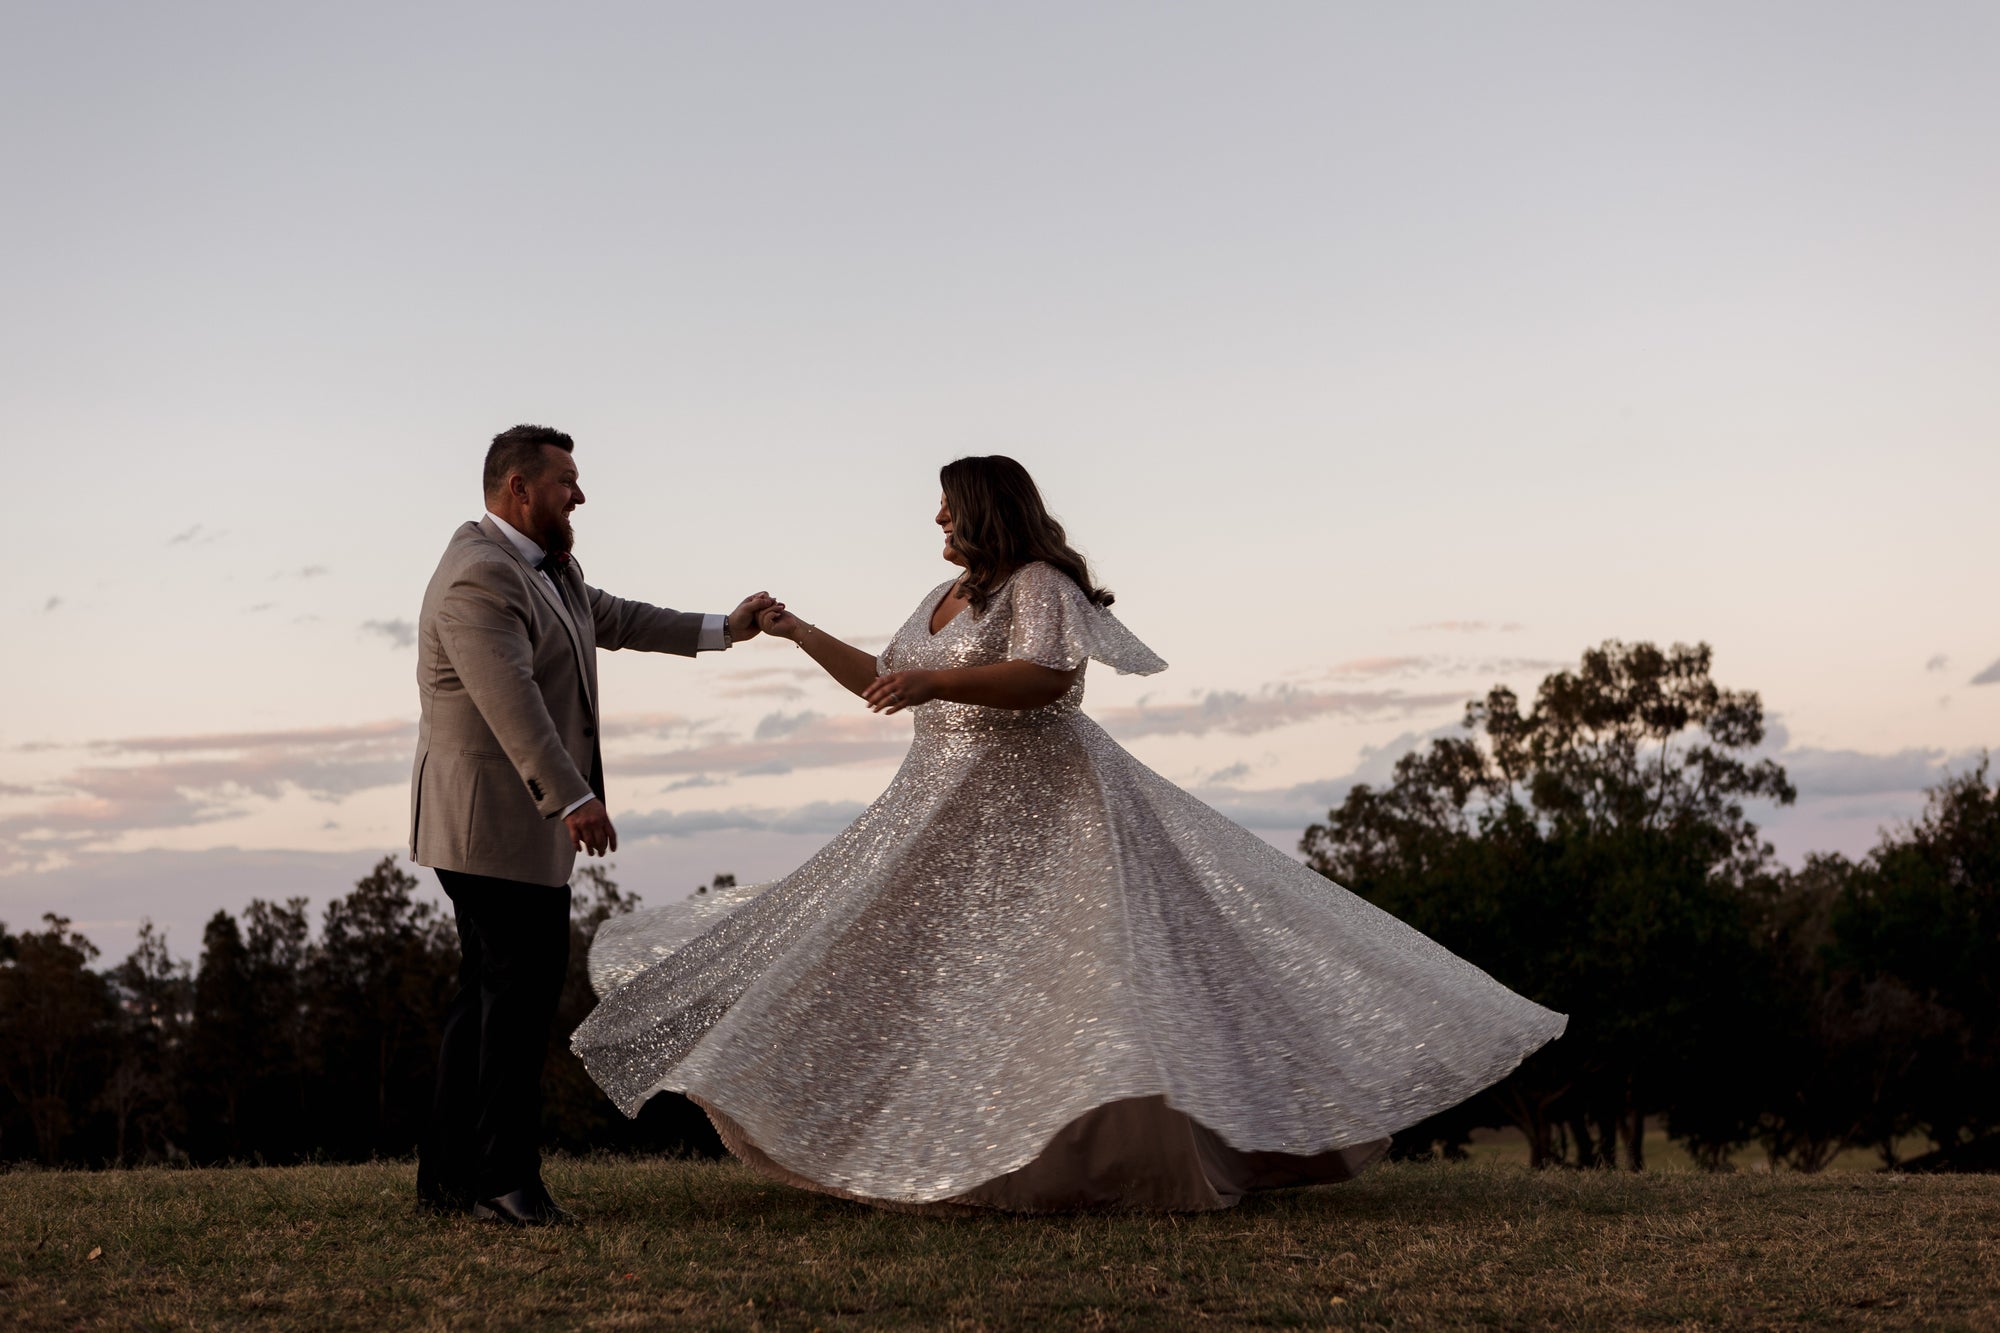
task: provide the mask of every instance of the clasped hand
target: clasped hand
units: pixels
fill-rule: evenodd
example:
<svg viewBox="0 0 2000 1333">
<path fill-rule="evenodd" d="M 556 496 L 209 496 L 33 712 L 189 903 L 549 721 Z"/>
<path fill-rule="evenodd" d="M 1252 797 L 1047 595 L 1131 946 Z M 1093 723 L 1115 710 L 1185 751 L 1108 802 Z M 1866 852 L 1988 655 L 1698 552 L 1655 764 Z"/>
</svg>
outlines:
<svg viewBox="0 0 2000 1333">
<path fill-rule="evenodd" d="M 766 591 L 761 591 L 744 599 L 726 618 L 731 642 L 741 642 L 756 636 L 762 627 L 761 621 L 764 614 L 773 610 L 783 612 L 783 604 L 778 602 Z"/>
</svg>

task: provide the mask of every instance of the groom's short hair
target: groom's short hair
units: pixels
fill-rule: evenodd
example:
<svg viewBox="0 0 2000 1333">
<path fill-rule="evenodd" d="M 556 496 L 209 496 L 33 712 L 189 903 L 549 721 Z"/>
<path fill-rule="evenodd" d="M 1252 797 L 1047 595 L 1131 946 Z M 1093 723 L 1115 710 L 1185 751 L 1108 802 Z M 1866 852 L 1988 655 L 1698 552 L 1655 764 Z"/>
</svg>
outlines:
<svg viewBox="0 0 2000 1333">
<path fill-rule="evenodd" d="M 490 497 L 503 489 L 509 476 L 518 473 L 531 479 L 539 477 L 548 463 L 542 447 L 550 445 L 573 454 L 574 442 L 569 434 L 544 426 L 521 423 L 493 437 L 486 455 L 483 470 L 483 494 Z"/>
</svg>

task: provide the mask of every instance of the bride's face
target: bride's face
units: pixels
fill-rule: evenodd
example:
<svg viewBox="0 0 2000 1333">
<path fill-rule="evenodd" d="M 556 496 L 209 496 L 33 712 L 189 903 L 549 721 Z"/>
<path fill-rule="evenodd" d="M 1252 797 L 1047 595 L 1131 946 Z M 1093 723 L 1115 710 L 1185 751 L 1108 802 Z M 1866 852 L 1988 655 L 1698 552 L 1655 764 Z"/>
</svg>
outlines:
<svg viewBox="0 0 2000 1333">
<path fill-rule="evenodd" d="M 966 562 L 953 543 L 953 520 L 948 500 L 941 496 L 939 509 L 934 521 L 942 528 L 944 537 L 943 558 L 953 564 L 964 566 Z"/>
</svg>

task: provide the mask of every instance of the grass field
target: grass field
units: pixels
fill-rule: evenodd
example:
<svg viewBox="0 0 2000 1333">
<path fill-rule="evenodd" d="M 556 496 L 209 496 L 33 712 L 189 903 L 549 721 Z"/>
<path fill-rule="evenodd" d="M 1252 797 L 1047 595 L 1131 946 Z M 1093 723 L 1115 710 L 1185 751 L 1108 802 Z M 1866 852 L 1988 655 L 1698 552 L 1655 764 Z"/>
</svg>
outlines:
<svg viewBox="0 0 2000 1333">
<path fill-rule="evenodd" d="M 19 1172 L 0 1176 L 0 1327 L 17 1329 L 872 1328 L 1023 1329 L 1027 1328 L 2000 1329 L 2000 1179 L 1868 1175 L 1538 1173 L 1501 1165 L 1389 1165 L 1352 1184 L 1257 1198 L 1230 1212 L 1193 1216 L 932 1219 L 893 1215 L 764 1183 L 733 1163 L 592 1159 L 551 1162 L 549 1181 L 580 1217 L 575 1226 L 524 1233 L 416 1213 L 409 1164 L 201 1171 Z"/>
</svg>

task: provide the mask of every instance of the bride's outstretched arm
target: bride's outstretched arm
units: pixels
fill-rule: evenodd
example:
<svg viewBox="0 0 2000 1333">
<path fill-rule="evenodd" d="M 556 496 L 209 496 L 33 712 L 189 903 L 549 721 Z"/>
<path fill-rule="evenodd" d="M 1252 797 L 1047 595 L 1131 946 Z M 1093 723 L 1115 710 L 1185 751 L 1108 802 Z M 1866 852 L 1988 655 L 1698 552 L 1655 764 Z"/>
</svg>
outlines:
<svg viewBox="0 0 2000 1333">
<path fill-rule="evenodd" d="M 876 678 L 876 660 L 874 656 L 843 642 L 800 619 L 781 606 L 758 615 L 758 624 L 765 633 L 794 641 L 819 665 L 842 686 L 860 696 Z"/>
</svg>

